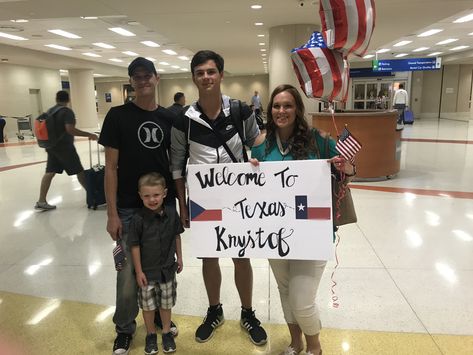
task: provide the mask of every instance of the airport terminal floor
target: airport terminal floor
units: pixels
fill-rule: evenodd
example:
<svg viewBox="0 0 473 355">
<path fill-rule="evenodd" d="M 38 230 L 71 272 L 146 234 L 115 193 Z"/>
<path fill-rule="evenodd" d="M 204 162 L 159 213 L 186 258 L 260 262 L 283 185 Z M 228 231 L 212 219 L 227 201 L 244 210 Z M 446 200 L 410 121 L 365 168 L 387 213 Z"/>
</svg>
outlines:
<svg viewBox="0 0 473 355">
<path fill-rule="evenodd" d="M 352 183 L 352 192 L 358 215 L 358 223 L 340 228 L 338 249 L 339 265 L 334 276 L 339 307 L 332 306 L 331 275 L 336 262 L 329 261 L 319 288 L 318 301 L 323 325 L 321 340 L 324 355 L 339 354 L 473 354 L 473 128 L 473 122 L 422 119 L 403 129 L 401 172 L 395 177 L 386 181 Z M 115 335 L 112 320 L 115 296 L 115 273 L 112 256 L 113 242 L 105 231 L 106 209 L 90 210 L 85 206 L 85 194 L 76 179 L 63 175 L 55 176 L 48 197 L 49 203 L 58 205 L 55 211 L 39 212 L 34 210 L 47 154 L 28 137 L 23 144 L 13 140 L 0 147 L 0 265 L 0 355 L 7 355 L 5 342 L 15 343 L 26 348 L 26 354 L 110 354 Z M 220 260 L 223 275 L 222 298 L 226 321 L 209 342 L 202 344 L 195 342 L 194 333 L 208 306 L 199 260 L 189 256 L 189 230 L 183 234 L 184 271 L 178 275 L 178 296 L 173 318 L 181 329 L 176 341 L 179 354 L 279 354 L 289 343 L 289 334 L 285 324 L 275 281 L 266 260 L 252 259 L 254 275 L 253 306 L 268 332 L 269 342 L 261 348 L 253 345 L 239 325 L 239 299 L 233 280 L 233 262 L 225 259 Z M 143 354 L 145 331 L 141 315 L 130 354 Z M 84 166 L 89 165 L 87 140 L 77 140 L 76 144 Z"/>
</svg>

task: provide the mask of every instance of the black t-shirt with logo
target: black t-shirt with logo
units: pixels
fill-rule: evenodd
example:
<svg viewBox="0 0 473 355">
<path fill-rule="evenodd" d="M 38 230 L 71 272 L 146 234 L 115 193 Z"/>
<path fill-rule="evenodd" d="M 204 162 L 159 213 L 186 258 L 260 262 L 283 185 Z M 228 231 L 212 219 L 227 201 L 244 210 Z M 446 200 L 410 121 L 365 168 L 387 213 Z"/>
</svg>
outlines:
<svg viewBox="0 0 473 355">
<path fill-rule="evenodd" d="M 123 105 L 111 108 L 105 118 L 100 135 L 99 143 L 104 146 L 114 148 L 119 150 L 117 175 L 118 179 L 117 206 L 121 208 L 137 208 L 142 207 L 142 202 L 138 194 L 138 181 L 141 176 L 150 172 L 157 172 L 165 177 L 168 191 L 166 200 L 171 201 L 175 198 L 174 186 L 170 171 L 169 155 L 171 126 L 174 115 L 162 106 L 153 111 L 142 110 L 132 102 Z"/>
</svg>

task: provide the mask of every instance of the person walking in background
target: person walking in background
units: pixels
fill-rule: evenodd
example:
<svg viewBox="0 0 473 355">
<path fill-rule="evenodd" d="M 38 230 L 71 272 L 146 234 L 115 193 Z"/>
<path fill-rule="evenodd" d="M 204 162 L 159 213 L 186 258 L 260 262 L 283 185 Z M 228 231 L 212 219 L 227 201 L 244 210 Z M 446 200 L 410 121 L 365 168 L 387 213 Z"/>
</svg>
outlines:
<svg viewBox="0 0 473 355">
<path fill-rule="evenodd" d="M 404 125 L 404 114 L 405 110 L 409 103 L 409 99 L 407 91 L 404 88 L 404 84 L 400 83 L 402 84 L 399 84 L 399 88 L 395 93 L 393 99 L 393 107 L 398 110 L 399 115 L 398 118 L 397 125 L 396 129 L 399 130 L 403 129 Z"/>
<path fill-rule="evenodd" d="M 191 62 L 191 69 L 193 81 L 199 92 L 199 99 L 187 108 L 173 123 L 171 153 L 172 171 L 175 181 L 179 204 L 181 220 L 184 226 L 189 227 L 188 212 L 186 202 L 185 179 L 183 173 L 188 156 L 189 164 L 218 163 L 229 163 L 243 161 L 246 151 L 245 145 L 252 146 L 259 133 L 254 114 L 247 105 L 242 105 L 239 117 L 231 117 L 230 104 L 230 97 L 221 94 L 221 84 L 224 74 L 224 59 L 218 54 L 209 50 L 204 50 L 196 53 Z M 223 324 L 224 318 L 223 308 L 220 302 L 220 291 L 222 279 L 218 258 L 202 258 L 202 265 L 203 276 L 209 302 L 209 307 L 203 322 L 196 331 L 195 338 L 197 342 L 206 342 L 212 337 L 216 328 Z M 267 334 L 256 317 L 252 306 L 253 274 L 250 260 L 246 258 L 234 258 L 235 276 L 235 282 L 240 298 L 242 307 L 240 324 L 247 331 L 252 342 L 257 345 L 264 345 L 267 340 Z M 236 119 L 242 120 L 243 132 L 238 132 Z"/>
<path fill-rule="evenodd" d="M 0 143 L 4 143 L 9 141 L 8 140 L 6 133 L 4 131 L 6 125 L 6 121 L 1 115 L 0 117 Z"/>
<path fill-rule="evenodd" d="M 86 180 L 84 170 L 74 144 L 74 136 L 78 136 L 87 137 L 91 140 L 97 140 L 98 138 L 96 134 L 83 131 L 76 128 L 76 121 L 74 112 L 68 106 L 70 101 L 69 92 L 60 90 L 56 94 L 56 105 L 49 109 L 48 113 L 52 114 L 59 139 L 54 147 L 46 148 L 47 156 L 46 172 L 43 176 L 41 181 L 39 198 L 34 207 L 39 210 L 51 210 L 57 207 L 47 202 L 47 196 L 52 180 L 56 173 L 61 174 L 64 170 L 69 175 L 76 175 L 79 182 L 84 189 L 86 189 Z"/>
<path fill-rule="evenodd" d="M 267 111 L 268 118 L 266 134 L 258 137 L 252 149 L 252 158 L 262 161 L 272 161 L 318 159 L 324 156 L 330 156 L 329 161 L 337 171 L 342 171 L 348 176 L 355 175 L 355 167 L 339 156 L 332 138 L 328 142 L 329 153 L 325 151 L 325 138 L 319 131 L 309 128 L 304 116 L 305 112 L 303 101 L 297 89 L 290 85 L 281 85 L 275 88 L 271 96 Z M 327 261 L 315 260 L 298 260 L 270 259 L 269 262 L 277 283 L 284 315 L 291 337 L 291 343 L 281 354 L 286 355 L 297 355 L 304 349 L 303 334 L 306 341 L 306 354 L 317 355 L 322 354 L 319 336 L 321 329 L 321 323 L 316 302 L 316 293 Z"/>
<path fill-rule="evenodd" d="M 186 100 L 184 93 L 180 92 L 177 92 L 174 96 L 174 101 L 173 105 L 169 106 L 167 109 L 176 115 L 176 116 L 180 114 L 185 106 Z"/>
<path fill-rule="evenodd" d="M 181 240 L 180 234 L 184 232 L 179 216 L 173 207 L 163 205 L 167 192 L 165 179 L 159 173 L 150 173 L 141 177 L 138 182 L 138 190 L 144 206 L 141 210 L 137 211 L 131 221 L 128 241 L 136 274 L 136 280 L 139 287 L 138 294 L 139 306 L 142 310 L 147 333 L 145 341 L 145 354 L 158 354 L 157 336 L 154 321 L 156 311 L 160 312 L 162 323 L 162 345 L 164 354 L 176 351 L 176 345 L 170 329 L 171 325 L 171 309 L 176 303 L 176 272 L 180 273 L 183 268 Z"/>
<path fill-rule="evenodd" d="M 260 129 L 264 129 L 264 124 L 262 116 L 263 110 L 263 109 L 260 97 L 258 91 L 255 91 L 254 94 L 251 99 L 251 105 L 255 113 L 255 118 L 256 116 L 257 123 Z"/>
<path fill-rule="evenodd" d="M 107 231 L 113 240 L 121 244 L 127 256 L 127 261 L 123 269 L 117 272 L 116 301 L 116 308 L 113 320 L 117 334 L 113 348 L 114 354 L 119 355 L 127 354 L 136 328 L 135 319 L 138 314 L 137 287 L 130 251 L 127 246 L 128 230 L 132 216 L 143 204 L 136 188 L 139 178 L 146 173 L 158 172 L 165 178 L 168 189 L 164 204 L 175 209 L 175 193 L 169 167 L 168 151 L 170 147 L 171 127 L 174 115 L 156 103 L 156 88 L 159 82 L 159 78 L 153 62 L 139 56 L 128 65 L 129 80 L 136 94 L 135 100 L 110 109 L 105 118 L 100 136 L 99 143 L 105 147 L 105 189 L 107 205 Z M 177 326 L 171 322 L 171 331 L 175 336 L 178 332 Z M 163 327 L 157 311 L 155 321 L 158 327 Z"/>
</svg>

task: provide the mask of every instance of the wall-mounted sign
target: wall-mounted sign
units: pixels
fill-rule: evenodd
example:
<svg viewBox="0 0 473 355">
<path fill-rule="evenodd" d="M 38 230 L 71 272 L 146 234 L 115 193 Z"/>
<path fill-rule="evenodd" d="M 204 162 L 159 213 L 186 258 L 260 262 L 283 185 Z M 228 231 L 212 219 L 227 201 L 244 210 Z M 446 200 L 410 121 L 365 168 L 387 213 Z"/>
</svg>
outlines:
<svg viewBox="0 0 473 355">
<path fill-rule="evenodd" d="M 393 72 L 414 71 L 433 70 L 437 70 L 441 68 L 441 57 L 436 57 L 434 58 L 412 58 L 408 59 L 388 60 L 373 60 L 372 65 L 373 71 L 382 72 Z"/>
<path fill-rule="evenodd" d="M 105 101 L 108 102 L 112 102 L 111 93 L 105 93 Z"/>
</svg>

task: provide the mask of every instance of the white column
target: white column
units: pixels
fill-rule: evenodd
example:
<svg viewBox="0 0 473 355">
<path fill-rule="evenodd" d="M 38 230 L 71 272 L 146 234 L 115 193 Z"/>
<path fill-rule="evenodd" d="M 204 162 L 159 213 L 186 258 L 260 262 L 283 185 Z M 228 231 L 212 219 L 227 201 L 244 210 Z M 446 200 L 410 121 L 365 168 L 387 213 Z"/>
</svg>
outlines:
<svg viewBox="0 0 473 355">
<path fill-rule="evenodd" d="M 96 108 L 95 90 L 94 85 L 93 70 L 83 69 L 70 69 L 69 72 L 71 107 L 75 114 L 78 128 L 98 128 L 98 118 Z"/>
<path fill-rule="evenodd" d="M 300 85 L 294 71 L 290 57 L 292 49 L 300 46 L 306 43 L 313 32 L 319 30 L 319 26 L 312 24 L 299 24 L 297 25 L 285 25 L 273 27 L 269 29 L 269 86 L 270 94 L 276 86 L 283 84 L 290 84 L 299 89 L 306 109 L 306 113 L 318 111 L 318 100 L 312 99 L 308 99 L 300 88 Z"/>
</svg>

